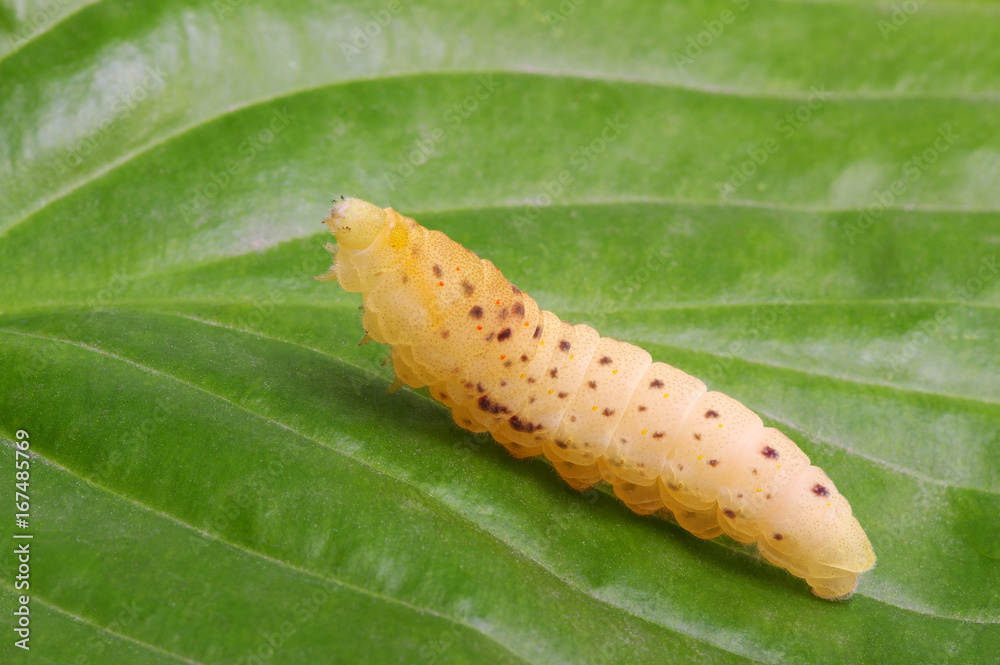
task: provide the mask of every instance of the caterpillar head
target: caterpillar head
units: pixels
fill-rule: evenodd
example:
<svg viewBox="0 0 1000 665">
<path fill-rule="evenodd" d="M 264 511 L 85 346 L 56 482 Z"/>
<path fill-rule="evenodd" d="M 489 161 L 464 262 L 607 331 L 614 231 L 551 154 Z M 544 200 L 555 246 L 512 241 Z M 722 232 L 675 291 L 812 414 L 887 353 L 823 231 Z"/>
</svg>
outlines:
<svg viewBox="0 0 1000 665">
<path fill-rule="evenodd" d="M 372 204 L 356 198 L 347 198 L 335 204 L 329 216 L 324 222 L 335 236 L 339 245 L 347 249 L 364 249 L 372 243 L 388 222 L 387 211 Z"/>
</svg>

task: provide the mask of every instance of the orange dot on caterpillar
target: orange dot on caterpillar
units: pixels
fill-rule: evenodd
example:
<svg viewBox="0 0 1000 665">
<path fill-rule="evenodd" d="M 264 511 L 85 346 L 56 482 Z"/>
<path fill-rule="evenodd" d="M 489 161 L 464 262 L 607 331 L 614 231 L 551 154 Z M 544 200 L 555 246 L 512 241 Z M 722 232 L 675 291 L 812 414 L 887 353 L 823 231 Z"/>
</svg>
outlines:
<svg viewBox="0 0 1000 665">
<path fill-rule="evenodd" d="M 504 278 L 499 269 L 437 231 L 429 230 L 393 210 L 350 198 L 337 202 L 325 222 L 337 239 L 334 266 L 317 280 L 337 280 L 345 290 L 363 294 L 365 335 L 390 346 L 398 383 L 431 388 L 431 395 L 451 408 L 456 424 L 472 431 L 488 431 L 517 458 L 545 455 L 568 483 L 579 490 L 605 480 L 630 509 L 642 514 L 673 515 L 680 525 L 702 539 L 725 534 L 743 543 L 755 543 L 765 558 L 807 581 L 820 598 L 845 598 L 855 591 L 859 575 L 875 566 L 875 554 L 850 505 L 823 470 L 811 464 L 807 456 L 782 432 L 765 426 L 751 410 L 675 367 L 653 360 L 645 350 L 598 334 L 590 326 L 565 323 Z M 454 284 L 439 279 L 445 266 L 455 266 Z"/>
</svg>

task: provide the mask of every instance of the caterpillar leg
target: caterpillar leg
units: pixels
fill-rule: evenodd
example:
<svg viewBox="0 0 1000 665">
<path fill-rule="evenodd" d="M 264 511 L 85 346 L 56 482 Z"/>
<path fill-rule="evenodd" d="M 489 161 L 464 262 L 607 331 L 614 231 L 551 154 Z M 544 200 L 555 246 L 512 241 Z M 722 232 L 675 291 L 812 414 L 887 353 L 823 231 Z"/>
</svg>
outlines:
<svg viewBox="0 0 1000 665">
<path fill-rule="evenodd" d="M 620 480 L 612 484 L 615 494 L 634 512 L 644 515 L 653 514 L 664 507 L 657 482 L 645 486 Z"/>
<path fill-rule="evenodd" d="M 705 509 L 693 509 L 678 501 L 670 490 L 661 479 L 656 485 L 664 505 L 673 513 L 674 519 L 684 528 L 700 538 L 707 539 L 712 539 L 723 533 L 717 517 L 717 507 L 713 506 Z"/>
<path fill-rule="evenodd" d="M 603 479 L 597 462 L 587 465 L 576 464 L 566 461 L 546 448 L 542 451 L 545 456 L 553 465 L 566 482 L 574 488 L 581 491 L 590 488 L 596 483 Z"/>
<path fill-rule="evenodd" d="M 334 281 L 338 280 L 336 267 L 331 265 L 330 269 L 321 275 L 313 277 L 316 281 Z M 323 246 L 326 250 L 336 257 L 337 251 L 336 245 L 332 243 L 327 243 Z"/>
<path fill-rule="evenodd" d="M 312 278 L 318 281 L 335 281 L 338 279 L 336 274 L 336 270 L 333 266 L 329 270 L 322 274 Z"/>
<path fill-rule="evenodd" d="M 535 456 L 542 453 L 541 447 L 529 447 L 521 444 L 504 435 L 502 432 L 491 432 L 494 439 L 506 448 L 511 455 L 518 459 L 524 459 Z"/>
<path fill-rule="evenodd" d="M 468 408 L 460 405 L 452 408 L 452 416 L 455 423 L 462 428 L 476 433 L 487 432 L 487 428 L 477 423 L 472 417 Z"/>
</svg>

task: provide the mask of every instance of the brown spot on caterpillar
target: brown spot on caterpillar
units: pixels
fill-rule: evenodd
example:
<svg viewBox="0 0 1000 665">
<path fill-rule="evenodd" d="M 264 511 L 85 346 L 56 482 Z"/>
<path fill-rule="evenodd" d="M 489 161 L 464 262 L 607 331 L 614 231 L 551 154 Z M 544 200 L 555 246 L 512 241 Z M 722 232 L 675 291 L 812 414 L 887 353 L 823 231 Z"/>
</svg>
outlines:
<svg viewBox="0 0 1000 665">
<path fill-rule="evenodd" d="M 568 444 L 564 441 L 560 440 L 556 440 L 555 443 L 558 447 L 564 449 L 568 448 Z"/>
<path fill-rule="evenodd" d="M 521 362 L 526 362 L 530 359 L 524 354 L 522 354 L 520 358 Z"/>
<path fill-rule="evenodd" d="M 551 369 L 549 373 L 552 378 L 556 378 L 557 377 L 558 369 L 559 368 L 555 367 Z"/>
<path fill-rule="evenodd" d="M 577 418 L 575 415 L 573 415 L 570 417 L 570 421 L 572 422 L 576 422 Z"/>
<path fill-rule="evenodd" d="M 710 466 L 714 467 L 718 465 L 719 461 L 716 459 L 712 459 L 707 462 Z"/>
<path fill-rule="evenodd" d="M 724 515 L 729 518 L 732 519 L 736 517 L 736 513 L 732 510 L 727 508 L 723 510 Z"/>
<path fill-rule="evenodd" d="M 463 291 L 466 296 L 470 296 L 474 293 L 475 289 L 474 285 L 467 280 L 463 280 L 462 285 Z"/>
<path fill-rule="evenodd" d="M 542 330 L 542 326 L 538 324 L 535 329 L 533 336 L 533 339 L 537 339 L 541 336 Z"/>
<path fill-rule="evenodd" d="M 530 396 L 528 401 L 530 402 L 528 403 L 533 403 L 536 401 L 536 397 L 534 396 Z"/>
<path fill-rule="evenodd" d="M 773 537 L 775 540 L 781 540 L 783 539 L 783 535 L 780 533 L 775 533 L 774 532 Z"/>
<path fill-rule="evenodd" d="M 483 313 L 482 306 L 476 305 L 470 309 L 469 314 L 472 317 L 478 319 L 482 317 Z"/>
<path fill-rule="evenodd" d="M 767 493 L 764 498 L 770 500 L 772 497 L 770 493 Z"/>
<path fill-rule="evenodd" d="M 504 406 L 491 401 L 488 396 L 484 395 L 478 400 L 478 405 L 481 410 L 491 413 L 491 414 L 508 413 L 508 409 Z"/>
<path fill-rule="evenodd" d="M 601 365 L 611 364 L 612 360 L 609 356 L 603 356 L 599 361 Z"/>
<path fill-rule="evenodd" d="M 448 330 L 444 330 L 440 332 L 441 336 L 441 337 L 447 339 L 450 333 Z"/>
<path fill-rule="evenodd" d="M 465 388 L 471 390 L 474 386 L 472 382 L 466 382 L 464 385 Z"/>
<path fill-rule="evenodd" d="M 485 392 L 485 388 L 480 384 L 482 383 L 478 383 L 476 387 L 478 391 L 478 392 L 482 393 Z"/>
<path fill-rule="evenodd" d="M 777 450 L 770 446 L 766 446 L 762 451 L 762 455 L 768 458 L 772 459 L 776 459 L 780 456 Z"/>
<path fill-rule="evenodd" d="M 498 334 L 497 338 L 498 342 L 500 341 L 504 341 L 510 338 L 512 334 L 511 328 L 505 328 Z"/>
<path fill-rule="evenodd" d="M 648 410 L 647 409 L 647 407 L 643 405 L 638 405 L 637 410 L 638 411 L 640 412 Z"/>
<path fill-rule="evenodd" d="M 813 493 L 818 496 L 825 496 L 823 497 L 829 496 L 829 491 L 824 485 L 816 484 L 812 489 Z"/>
<path fill-rule="evenodd" d="M 740 493 L 738 495 L 737 493 L 737 498 L 742 498 L 744 494 Z"/>
<path fill-rule="evenodd" d="M 507 385 L 507 381 L 505 380 L 501 380 L 499 385 L 502 387 L 504 387 Z"/>
<path fill-rule="evenodd" d="M 705 414 L 705 419 L 712 418 L 718 418 L 719 416 L 718 412 L 714 410 L 708 410 Z"/>
<path fill-rule="evenodd" d="M 603 416 L 609 417 L 613 415 L 614 411 L 608 408 L 605 408 L 602 413 Z"/>
<path fill-rule="evenodd" d="M 496 331 L 491 331 L 488 336 L 487 335 L 486 341 L 491 341 L 494 337 L 496 333 L 494 332 Z"/>
<path fill-rule="evenodd" d="M 701 440 L 701 435 L 698 433 L 694 433 L 694 438 L 697 440 Z"/>
<path fill-rule="evenodd" d="M 665 385 L 664 384 L 660 379 L 655 379 L 649 384 L 651 389 L 661 388 Z"/>
<path fill-rule="evenodd" d="M 505 307 L 506 308 L 501 309 L 499 316 L 499 321 L 503 321 L 507 318 L 509 314 L 509 310 Z"/>
<path fill-rule="evenodd" d="M 753 470 L 752 468 L 752 475 L 758 475 L 758 471 L 755 467 Z"/>
<path fill-rule="evenodd" d="M 441 277 L 443 273 L 443 272 L 441 268 L 438 264 L 434 264 L 432 268 L 433 271 L 436 277 Z"/>
<path fill-rule="evenodd" d="M 569 350 L 571 345 L 570 344 L 567 340 L 561 340 L 559 344 L 559 347 L 561 351 L 568 352 Z"/>
<path fill-rule="evenodd" d="M 566 398 L 568 395 L 568 393 L 564 392 L 559 392 L 558 395 L 559 398 Z"/>
<path fill-rule="evenodd" d="M 512 304 L 512 310 L 511 310 L 514 315 L 519 317 L 523 317 L 525 312 L 523 305 L 519 302 Z"/>
<path fill-rule="evenodd" d="M 513 361 L 512 360 L 508 360 L 504 363 L 504 367 L 510 367 L 513 363 Z"/>
<path fill-rule="evenodd" d="M 511 284 L 512 294 L 517 294 L 521 293 L 521 290 L 517 287 L 515 285 Z"/>
<path fill-rule="evenodd" d="M 661 431 L 657 431 L 659 432 L 654 432 L 653 437 L 654 438 L 662 438 L 665 434 L 665 432 Z"/>
<path fill-rule="evenodd" d="M 401 276 L 401 280 L 404 284 L 408 282 L 408 275 L 404 274 Z"/>
<path fill-rule="evenodd" d="M 588 386 L 592 389 L 596 389 L 597 385 L 596 381 L 591 380 L 591 381 L 588 382 Z"/>
<path fill-rule="evenodd" d="M 683 464 L 679 464 L 678 466 L 678 470 L 683 472 L 684 468 Z M 679 488 L 675 488 L 673 489 L 677 489 Z"/>
<path fill-rule="evenodd" d="M 532 384 L 536 382 L 536 379 L 533 377 L 528 377 L 527 381 Z M 533 397 L 532 400 L 534 399 Z"/>
<path fill-rule="evenodd" d="M 516 431 L 531 433 L 542 428 L 542 425 L 537 425 L 533 423 L 521 421 L 517 415 L 513 415 L 508 420 L 510 427 Z"/>
</svg>

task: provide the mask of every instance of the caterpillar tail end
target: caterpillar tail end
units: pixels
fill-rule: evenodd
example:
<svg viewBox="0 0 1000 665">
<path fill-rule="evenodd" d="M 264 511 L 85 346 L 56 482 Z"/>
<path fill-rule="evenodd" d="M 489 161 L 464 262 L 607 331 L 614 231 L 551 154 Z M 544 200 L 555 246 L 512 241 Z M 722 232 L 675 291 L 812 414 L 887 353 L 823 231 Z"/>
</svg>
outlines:
<svg viewBox="0 0 1000 665">
<path fill-rule="evenodd" d="M 854 593 L 857 587 L 857 575 L 830 581 L 833 583 L 814 586 L 811 589 L 812 594 L 818 597 L 826 600 L 841 601 L 849 599 Z"/>
<path fill-rule="evenodd" d="M 390 386 L 386 391 L 386 394 L 390 394 L 394 393 L 400 389 L 404 384 L 402 380 L 397 376 L 394 380 Z"/>
</svg>

